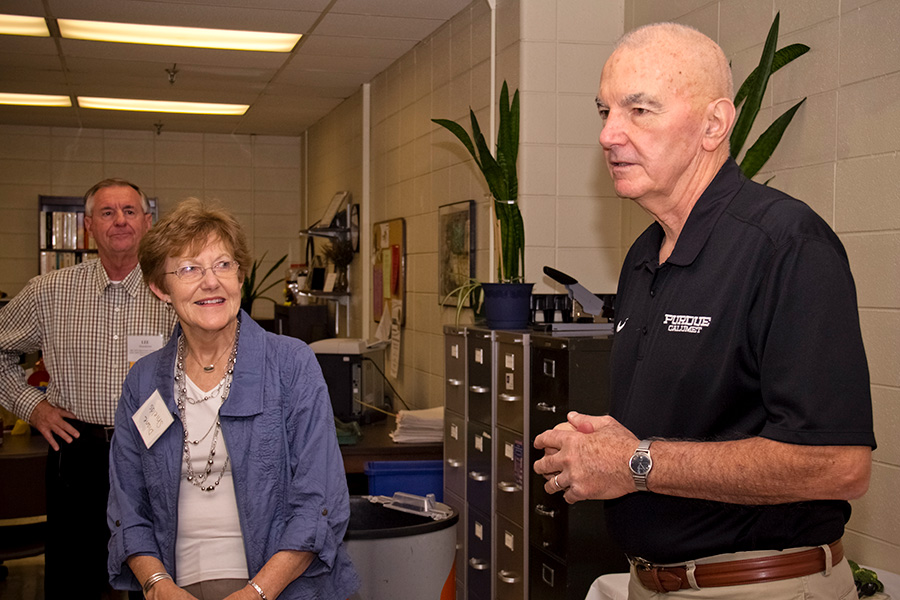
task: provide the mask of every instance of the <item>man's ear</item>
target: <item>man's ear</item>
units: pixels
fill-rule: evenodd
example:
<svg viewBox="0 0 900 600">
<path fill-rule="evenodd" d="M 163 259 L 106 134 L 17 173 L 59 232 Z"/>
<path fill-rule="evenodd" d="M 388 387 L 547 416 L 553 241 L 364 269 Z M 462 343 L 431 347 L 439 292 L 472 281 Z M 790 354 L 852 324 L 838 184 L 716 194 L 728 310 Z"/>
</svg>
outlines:
<svg viewBox="0 0 900 600">
<path fill-rule="evenodd" d="M 153 283 L 148 283 L 151 290 L 159 299 L 168 304 L 172 303 L 169 295 L 163 291 Z"/>
<path fill-rule="evenodd" d="M 702 143 L 705 150 L 712 151 L 716 150 L 723 142 L 727 142 L 730 131 L 735 120 L 736 110 L 732 101 L 727 98 L 720 98 L 711 102 L 707 107 L 706 120 L 706 127 Z"/>
</svg>

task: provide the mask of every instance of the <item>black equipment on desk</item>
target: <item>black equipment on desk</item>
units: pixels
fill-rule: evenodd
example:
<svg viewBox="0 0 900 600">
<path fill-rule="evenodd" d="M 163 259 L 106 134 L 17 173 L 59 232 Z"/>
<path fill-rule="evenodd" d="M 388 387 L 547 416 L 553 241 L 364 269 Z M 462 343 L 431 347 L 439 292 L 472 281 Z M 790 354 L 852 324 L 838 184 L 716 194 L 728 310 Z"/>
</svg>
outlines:
<svg viewBox="0 0 900 600">
<path fill-rule="evenodd" d="M 384 346 L 368 347 L 365 340 L 349 338 L 331 338 L 313 342 L 308 345 L 315 352 L 327 384 L 335 417 L 343 421 L 354 421 L 366 423 L 384 418 L 385 414 L 369 408 L 365 405 L 390 410 L 390 403 L 385 400 L 383 375 L 384 355 Z"/>
</svg>

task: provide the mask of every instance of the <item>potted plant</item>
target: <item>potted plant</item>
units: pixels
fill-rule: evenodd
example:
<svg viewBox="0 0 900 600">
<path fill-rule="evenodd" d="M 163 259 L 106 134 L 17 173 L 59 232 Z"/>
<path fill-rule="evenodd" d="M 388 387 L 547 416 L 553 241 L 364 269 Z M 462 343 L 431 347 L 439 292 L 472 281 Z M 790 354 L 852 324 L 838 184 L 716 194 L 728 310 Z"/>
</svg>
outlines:
<svg viewBox="0 0 900 600">
<path fill-rule="evenodd" d="M 279 281 L 274 282 L 263 288 L 266 281 L 287 258 L 287 254 L 282 257 L 257 281 L 257 271 L 268 252 L 265 252 L 260 259 L 254 260 L 253 264 L 242 284 L 241 307 L 248 315 L 251 314 L 253 302 L 264 293 L 279 283 Z"/>
<path fill-rule="evenodd" d="M 346 292 L 349 286 L 347 268 L 353 260 L 354 249 L 350 239 L 337 237 L 331 240 L 323 249 L 323 256 L 335 267 L 336 278 L 333 292 Z"/>
<path fill-rule="evenodd" d="M 453 133 L 471 155 L 483 176 L 491 193 L 494 233 L 498 256 L 497 283 L 469 282 L 451 294 L 458 293 L 457 319 L 463 304 L 479 285 L 484 298 L 484 310 L 488 326 L 492 328 L 519 329 L 527 326 L 530 314 L 530 297 L 533 284 L 524 284 L 524 225 L 517 201 L 518 185 L 516 165 L 519 141 L 519 95 L 516 89 L 510 102 L 507 83 L 503 81 L 499 103 L 499 124 L 495 155 L 491 153 L 474 113 L 470 107 L 471 135 L 457 122 L 446 119 L 432 119 L 432 121 Z"/>
</svg>

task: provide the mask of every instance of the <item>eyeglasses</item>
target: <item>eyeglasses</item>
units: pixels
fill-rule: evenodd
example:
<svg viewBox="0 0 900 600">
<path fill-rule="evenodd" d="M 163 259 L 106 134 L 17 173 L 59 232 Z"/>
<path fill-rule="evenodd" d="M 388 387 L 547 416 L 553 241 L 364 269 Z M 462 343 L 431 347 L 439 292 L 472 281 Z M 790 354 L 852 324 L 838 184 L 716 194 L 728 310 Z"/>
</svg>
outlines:
<svg viewBox="0 0 900 600">
<path fill-rule="evenodd" d="M 235 275 L 239 268 L 239 264 L 235 261 L 220 261 L 207 268 L 201 267 L 198 265 L 187 265 L 175 270 L 171 272 L 166 272 L 163 274 L 173 274 L 181 280 L 188 283 L 200 281 L 205 275 L 208 270 L 211 270 L 214 275 L 219 278 Z"/>
</svg>

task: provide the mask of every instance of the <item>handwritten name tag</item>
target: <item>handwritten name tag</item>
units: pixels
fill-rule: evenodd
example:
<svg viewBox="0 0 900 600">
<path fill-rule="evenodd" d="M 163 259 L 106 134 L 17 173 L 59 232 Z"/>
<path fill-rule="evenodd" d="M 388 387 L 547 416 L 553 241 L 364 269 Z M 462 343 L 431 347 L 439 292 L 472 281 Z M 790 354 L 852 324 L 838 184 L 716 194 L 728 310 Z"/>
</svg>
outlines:
<svg viewBox="0 0 900 600">
<path fill-rule="evenodd" d="M 167 409 L 165 403 L 157 389 L 135 413 L 132 418 L 148 450 L 154 444 L 175 419 Z"/>
</svg>

